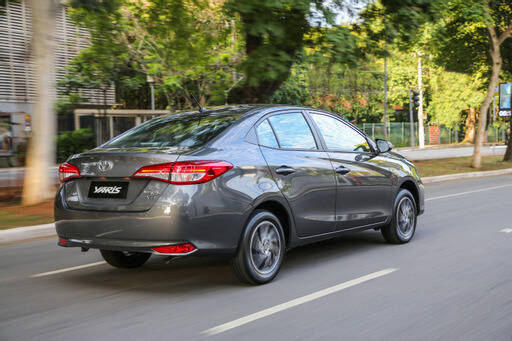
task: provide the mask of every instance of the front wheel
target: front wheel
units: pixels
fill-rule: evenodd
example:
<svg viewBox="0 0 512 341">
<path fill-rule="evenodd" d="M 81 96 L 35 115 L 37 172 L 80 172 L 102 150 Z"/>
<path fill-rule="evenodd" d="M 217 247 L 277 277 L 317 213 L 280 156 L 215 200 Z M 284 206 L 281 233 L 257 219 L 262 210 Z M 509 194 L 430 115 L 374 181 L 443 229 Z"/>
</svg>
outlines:
<svg viewBox="0 0 512 341">
<path fill-rule="evenodd" d="M 414 197 L 412 195 L 408 190 L 402 188 L 399 192 L 395 200 L 393 215 L 391 221 L 388 225 L 381 228 L 381 232 L 384 238 L 388 243 L 397 244 L 401 244 L 409 242 L 413 237 L 416 229 L 417 217 L 417 208 Z"/>
<path fill-rule="evenodd" d="M 273 280 L 279 271 L 284 257 L 285 249 L 285 243 L 284 236 L 281 224 L 278 218 L 270 212 L 262 210 L 257 210 L 251 217 L 245 228 L 236 256 L 232 259 L 231 264 L 233 270 L 236 276 L 243 282 L 251 284 L 264 284 Z"/>
<path fill-rule="evenodd" d="M 100 250 L 101 255 L 107 263 L 115 267 L 120 268 L 134 268 L 142 266 L 150 257 L 151 255 L 150 253 L 130 252 L 120 251 Z"/>
</svg>

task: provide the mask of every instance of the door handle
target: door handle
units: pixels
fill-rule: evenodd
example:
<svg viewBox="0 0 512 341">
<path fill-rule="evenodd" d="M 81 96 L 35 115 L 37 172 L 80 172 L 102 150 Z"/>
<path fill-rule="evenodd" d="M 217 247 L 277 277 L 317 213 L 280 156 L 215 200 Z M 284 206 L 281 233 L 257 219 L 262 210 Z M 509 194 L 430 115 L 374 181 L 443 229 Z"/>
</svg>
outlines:
<svg viewBox="0 0 512 341">
<path fill-rule="evenodd" d="M 275 170 L 276 173 L 284 175 L 287 175 L 295 172 L 295 170 L 294 168 L 283 165 Z"/>
<path fill-rule="evenodd" d="M 339 166 L 339 167 L 335 169 L 336 173 L 343 175 L 349 173 L 350 171 L 351 170 L 343 166 Z"/>
</svg>

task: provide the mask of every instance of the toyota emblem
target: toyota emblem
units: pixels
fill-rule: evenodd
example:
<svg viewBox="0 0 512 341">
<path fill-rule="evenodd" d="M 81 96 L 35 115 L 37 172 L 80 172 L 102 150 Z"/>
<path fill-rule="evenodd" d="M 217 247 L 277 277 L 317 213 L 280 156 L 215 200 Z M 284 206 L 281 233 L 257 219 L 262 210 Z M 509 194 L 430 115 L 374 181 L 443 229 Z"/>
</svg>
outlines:
<svg viewBox="0 0 512 341">
<path fill-rule="evenodd" d="M 109 160 L 103 160 L 98 162 L 98 170 L 102 172 L 106 172 L 112 169 L 113 167 L 113 162 Z"/>
</svg>

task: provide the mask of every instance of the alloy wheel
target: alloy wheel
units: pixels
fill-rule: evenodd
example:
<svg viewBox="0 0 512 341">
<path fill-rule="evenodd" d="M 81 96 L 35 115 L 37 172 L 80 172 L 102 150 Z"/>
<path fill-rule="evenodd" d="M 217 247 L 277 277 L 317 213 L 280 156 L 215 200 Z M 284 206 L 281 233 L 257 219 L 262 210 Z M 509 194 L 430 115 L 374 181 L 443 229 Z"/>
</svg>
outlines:
<svg viewBox="0 0 512 341">
<path fill-rule="evenodd" d="M 254 269 L 263 276 L 273 272 L 276 267 L 279 263 L 281 255 L 281 238 L 277 228 L 273 222 L 266 220 L 259 223 L 253 231 L 250 240 L 250 260 Z"/>
</svg>

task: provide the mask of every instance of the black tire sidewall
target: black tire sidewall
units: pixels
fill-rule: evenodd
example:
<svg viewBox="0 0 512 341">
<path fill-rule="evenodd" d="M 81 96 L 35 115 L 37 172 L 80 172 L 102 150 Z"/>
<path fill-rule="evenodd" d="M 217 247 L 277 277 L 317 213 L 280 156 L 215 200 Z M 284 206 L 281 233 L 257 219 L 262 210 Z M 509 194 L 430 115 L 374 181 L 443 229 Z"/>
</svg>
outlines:
<svg viewBox="0 0 512 341">
<path fill-rule="evenodd" d="M 243 262 L 244 267 L 251 278 L 251 280 L 259 284 L 267 283 L 273 280 L 279 271 L 285 254 L 285 240 L 283 230 L 279 219 L 273 214 L 267 211 L 256 211 L 249 220 L 247 224 L 242 238 L 239 252 Z M 253 230 L 258 226 L 258 224 L 266 220 L 271 221 L 277 228 L 280 238 L 280 243 L 281 247 L 279 260 L 277 265 L 273 271 L 265 276 L 255 270 L 250 259 L 250 241 Z"/>
<path fill-rule="evenodd" d="M 413 239 L 416 231 L 417 219 L 417 205 L 415 200 L 412 194 L 408 190 L 402 189 L 398 194 L 395 200 L 393 214 L 392 223 L 392 227 L 394 230 L 394 232 L 401 243 L 406 243 Z M 404 197 L 408 197 L 412 202 L 414 209 L 414 217 L 413 232 L 409 238 L 403 238 L 400 232 L 399 233 L 399 228 L 397 218 L 397 214 L 398 206 L 400 202 Z"/>
</svg>

